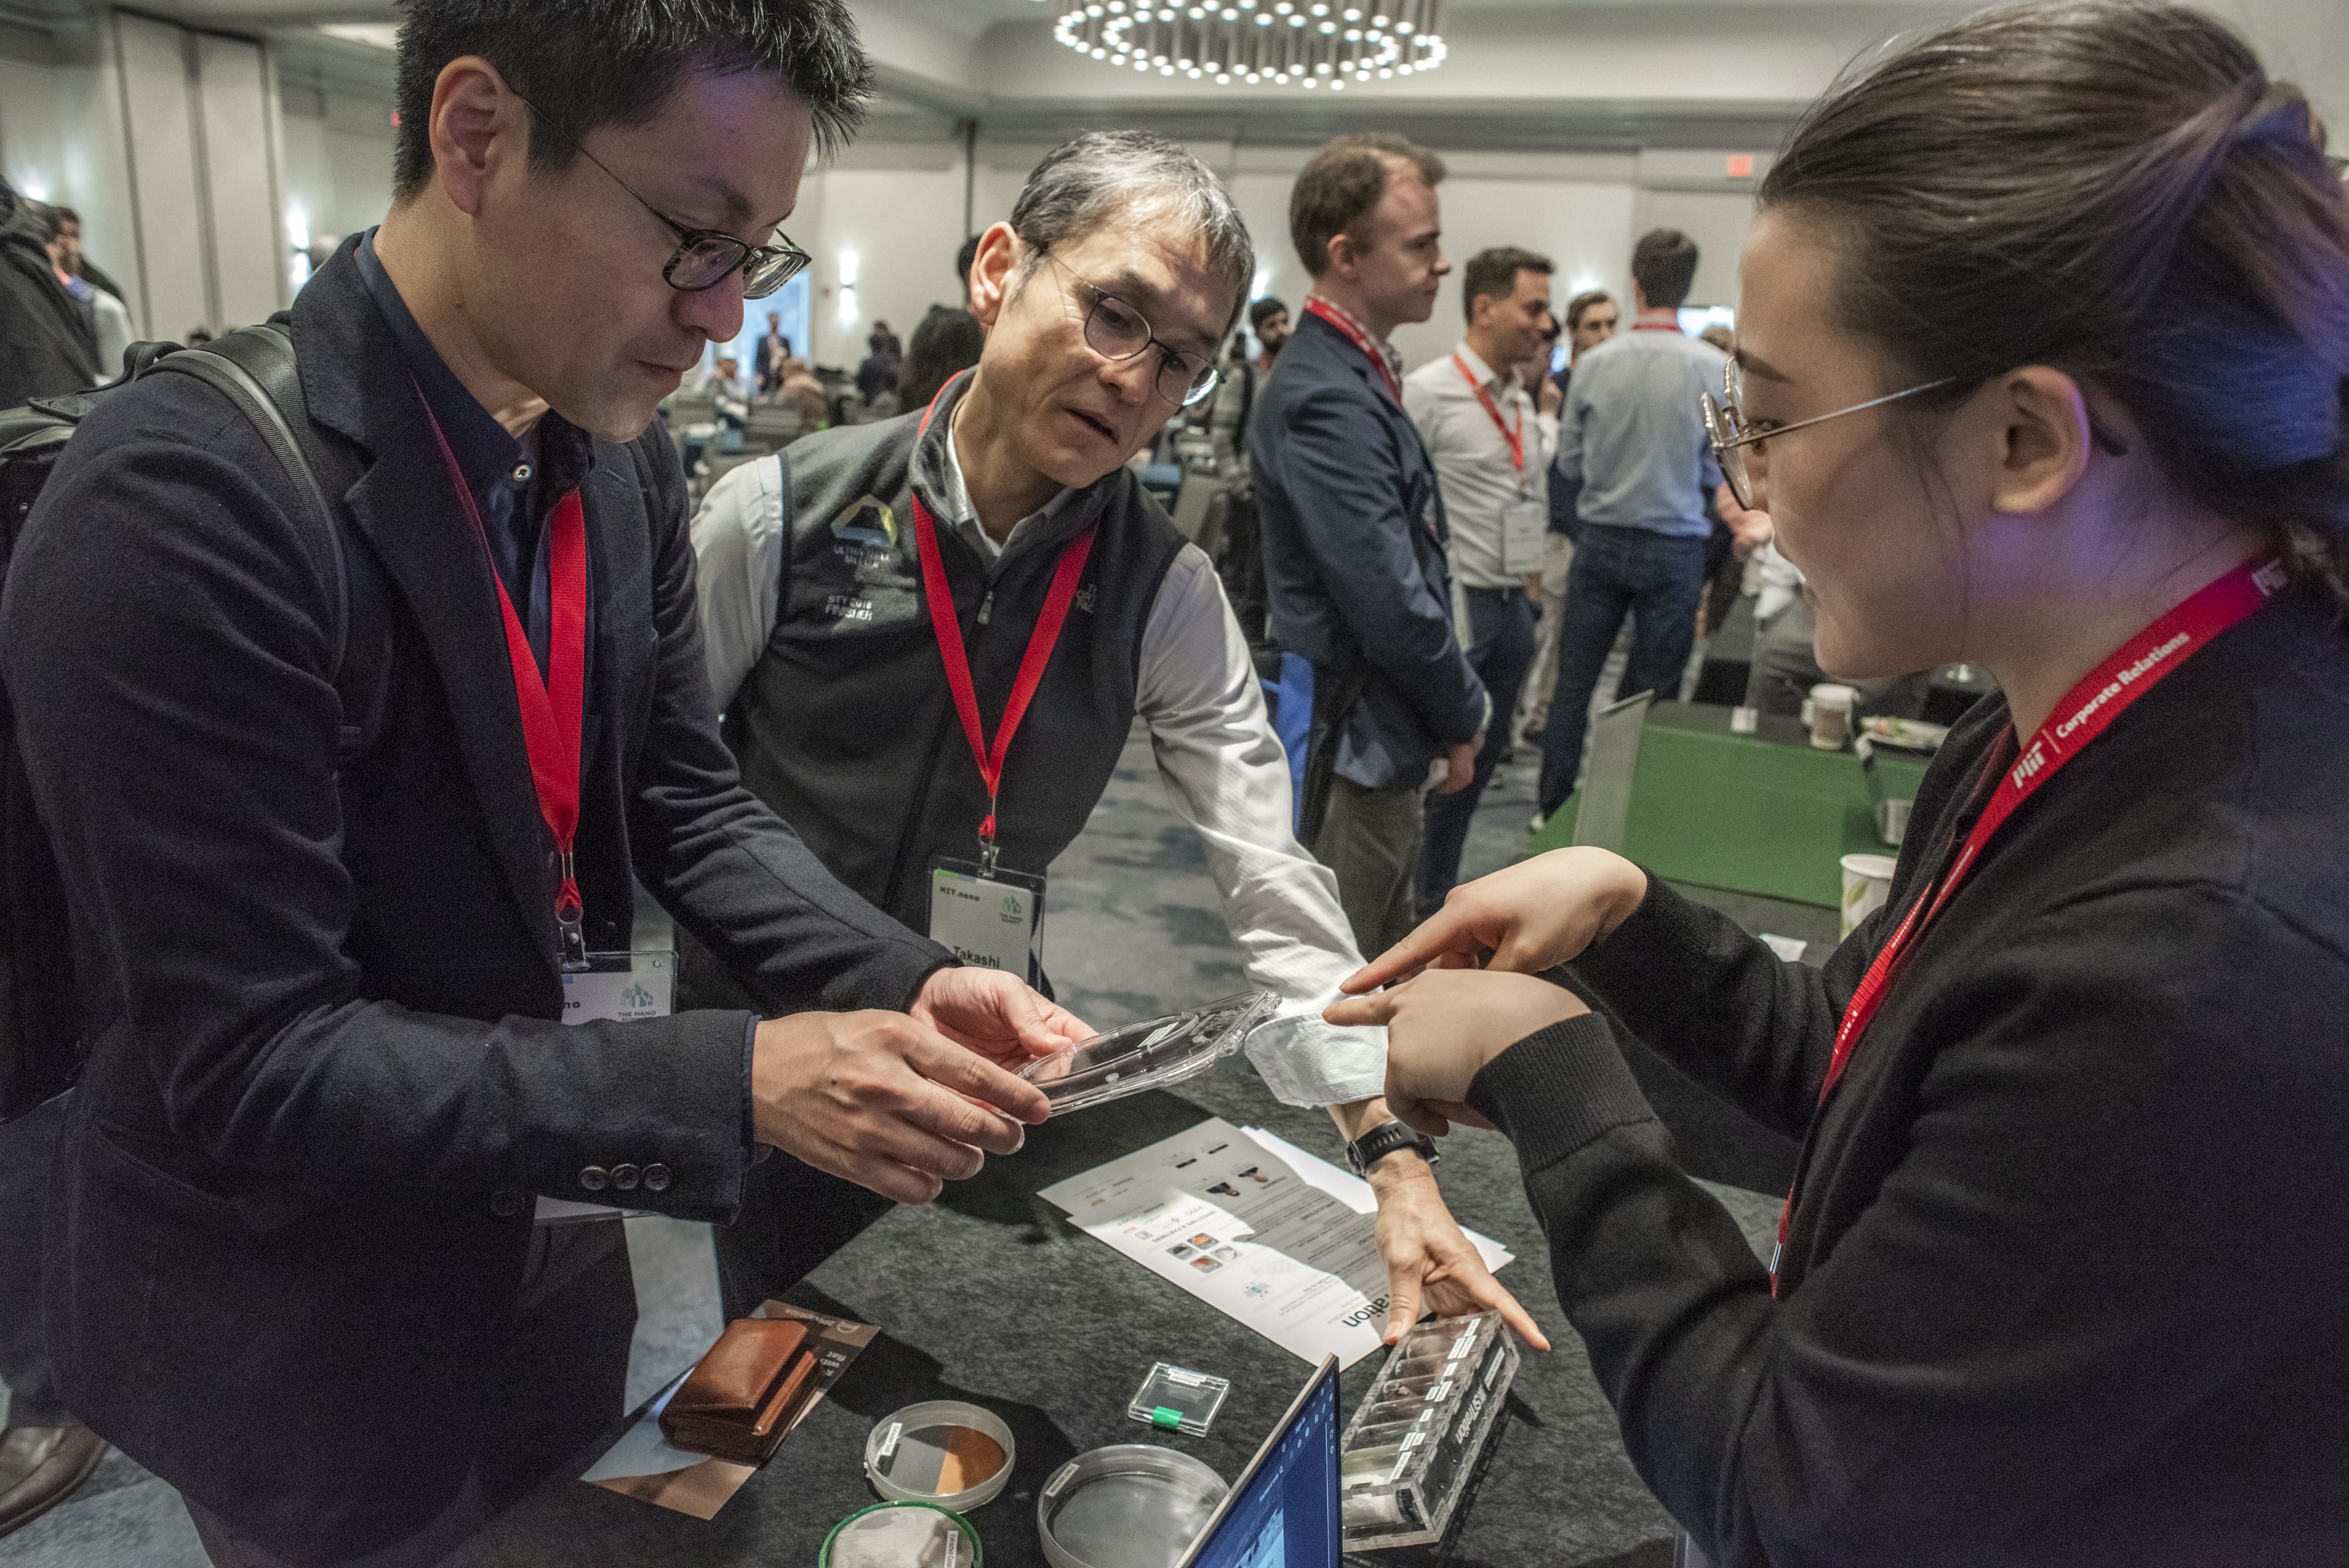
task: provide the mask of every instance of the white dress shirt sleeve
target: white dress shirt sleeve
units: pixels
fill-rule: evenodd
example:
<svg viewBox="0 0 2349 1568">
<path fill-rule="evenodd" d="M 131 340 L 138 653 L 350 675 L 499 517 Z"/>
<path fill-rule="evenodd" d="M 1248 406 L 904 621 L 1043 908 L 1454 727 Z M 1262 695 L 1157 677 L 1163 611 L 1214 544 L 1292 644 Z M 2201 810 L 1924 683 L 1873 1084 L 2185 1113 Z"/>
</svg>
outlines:
<svg viewBox="0 0 2349 1568">
<path fill-rule="evenodd" d="M 1309 856 L 1293 836 L 1291 786 L 1287 754 L 1272 730 L 1245 637 L 1206 555 L 1186 545 L 1163 584 L 1143 638 L 1136 708 L 1150 728 L 1155 759 L 1174 809 L 1199 835 L 1224 912 L 1251 983 L 1282 998 L 1281 1011 L 1251 1036 L 1247 1051 L 1268 1088 L 1283 1103 L 1306 1106 L 1350 1103 L 1383 1091 L 1386 1049 L 1383 1028 L 1335 1028 L 1319 1018 L 1340 981 L 1361 964 L 1340 905 L 1334 874 Z"/>
<path fill-rule="evenodd" d="M 1537 412 L 1533 422 L 1536 438 L 1527 454 L 1528 493 L 1547 504 L 1551 471 L 1557 456 L 1559 441 L 1560 420 L 1557 414 L 1543 414 Z"/>
<path fill-rule="evenodd" d="M 1404 379 L 1402 403 L 1405 411 L 1419 430 L 1424 441 L 1433 446 L 1443 400 L 1427 386 L 1423 378 L 1415 374 Z"/>
<path fill-rule="evenodd" d="M 768 644 L 777 618 L 780 575 L 785 535 L 780 460 L 769 456 L 733 468 L 710 489 L 690 525 L 690 540 L 697 557 L 697 597 L 711 691 L 720 711 L 730 705 Z"/>
</svg>

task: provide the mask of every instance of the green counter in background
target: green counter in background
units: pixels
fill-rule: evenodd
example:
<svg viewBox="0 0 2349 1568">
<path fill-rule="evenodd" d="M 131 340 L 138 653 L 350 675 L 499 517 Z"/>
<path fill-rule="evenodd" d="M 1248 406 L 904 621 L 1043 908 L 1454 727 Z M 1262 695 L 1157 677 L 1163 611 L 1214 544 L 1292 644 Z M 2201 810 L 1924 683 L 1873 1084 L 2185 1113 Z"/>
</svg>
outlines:
<svg viewBox="0 0 2349 1568">
<path fill-rule="evenodd" d="M 1841 894 L 1840 857 L 1850 852 L 1894 853 L 1875 833 L 1870 789 L 1856 754 L 1813 748 L 1803 727 L 1791 720 L 1764 715 L 1754 736 L 1732 733 L 1728 707 L 1659 702 L 1649 711 L 1636 765 L 1623 853 L 1650 871 L 1671 880 L 1835 908 Z M 1926 761 L 1879 748 L 1876 770 L 1888 797 L 1914 799 Z M 1532 855 L 1572 843 L 1579 792 L 1527 839 L 1524 853 Z"/>
</svg>

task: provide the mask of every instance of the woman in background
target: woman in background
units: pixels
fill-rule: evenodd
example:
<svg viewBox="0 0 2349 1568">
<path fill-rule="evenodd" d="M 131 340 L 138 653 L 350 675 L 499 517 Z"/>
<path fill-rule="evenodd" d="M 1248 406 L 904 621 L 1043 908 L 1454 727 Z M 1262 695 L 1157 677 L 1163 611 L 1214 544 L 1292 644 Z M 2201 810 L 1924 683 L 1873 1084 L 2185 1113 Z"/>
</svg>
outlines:
<svg viewBox="0 0 2349 1568">
<path fill-rule="evenodd" d="M 2069 4 L 2013 7 L 1962 22 L 1851 74 L 1809 113 L 1767 178 L 1742 262 L 1735 368 L 1710 419 L 1731 482 L 1807 578 L 1822 666 L 1849 679 L 1970 659 L 2002 684 L 1958 724 L 1921 787 L 1889 904 L 1813 971 L 1602 850 L 1561 850 L 1456 891 L 1445 910 L 1349 983 L 1358 992 L 1433 962 L 1416 980 L 1331 1008 L 1331 1022 L 1391 1027 L 1389 1103 L 1425 1131 L 1464 1119 L 1507 1133 L 1548 1236 L 1558 1293 L 1616 1407 L 1630 1455 L 1702 1557 L 1734 1563 L 2330 1563 L 2349 1560 L 2349 211 L 2309 107 L 2220 24 L 2185 8 Z M 1613 1043 L 1621 1026 L 1759 1119 L 1806 1142 L 1773 1267 L 1764 1269 L 1721 1205 L 1686 1178 Z"/>
</svg>

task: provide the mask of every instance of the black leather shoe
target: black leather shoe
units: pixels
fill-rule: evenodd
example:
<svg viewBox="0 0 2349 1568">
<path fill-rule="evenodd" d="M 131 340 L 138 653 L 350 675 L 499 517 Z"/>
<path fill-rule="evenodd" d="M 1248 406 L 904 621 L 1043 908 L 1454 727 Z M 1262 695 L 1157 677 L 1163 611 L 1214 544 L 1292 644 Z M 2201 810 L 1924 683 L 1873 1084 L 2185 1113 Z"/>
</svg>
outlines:
<svg viewBox="0 0 2349 1568">
<path fill-rule="evenodd" d="M 56 1427 L 8 1427 L 0 1432 L 0 1537 L 8 1534 L 67 1499 L 90 1476 L 108 1451 L 109 1445 L 90 1429 L 76 1422 Z"/>
</svg>

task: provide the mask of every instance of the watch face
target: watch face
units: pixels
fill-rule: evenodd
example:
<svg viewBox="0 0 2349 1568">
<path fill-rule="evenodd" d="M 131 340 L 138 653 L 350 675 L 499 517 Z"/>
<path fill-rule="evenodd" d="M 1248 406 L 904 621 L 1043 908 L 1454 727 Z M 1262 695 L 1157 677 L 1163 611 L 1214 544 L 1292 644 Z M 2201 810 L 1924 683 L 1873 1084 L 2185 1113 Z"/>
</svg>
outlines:
<svg viewBox="0 0 2349 1568">
<path fill-rule="evenodd" d="M 1030 1064 L 1019 1075 L 1044 1091 L 1055 1115 L 1188 1079 L 1239 1049 L 1254 1028 L 1278 1008 L 1278 998 L 1267 992 L 1230 997 L 1183 1013 L 1146 1021 L 1081 1042 Z"/>
</svg>

